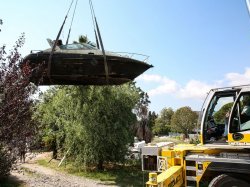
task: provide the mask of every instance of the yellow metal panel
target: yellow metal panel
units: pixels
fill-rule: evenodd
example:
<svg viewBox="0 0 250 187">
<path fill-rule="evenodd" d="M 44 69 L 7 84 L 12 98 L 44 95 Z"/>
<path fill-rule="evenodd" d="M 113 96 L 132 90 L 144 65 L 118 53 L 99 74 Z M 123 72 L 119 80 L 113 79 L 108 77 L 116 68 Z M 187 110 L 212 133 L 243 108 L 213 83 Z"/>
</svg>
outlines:
<svg viewBox="0 0 250 187">
<path fill-rule="evenodd" d="M 202 146 L 204 143 L 203 139 L 204 140 L 203 138 L 203 134 L 201 134 L 199 135 L 199 139 L 201 143 Z"/>
<path fill-rule="evenodd" d="M 157 179 L 155 179 L 156 175 L 156 173 L 150 173 L 149 175 L 150 179 L 151 180 L 146 183 L 147 187 L 151 187 L 164 186 L 178 187 L 182 185 L 183 185 L 183 167 L 181 166 L 174 166 L 170 168 L 157 176 Z"/>
<path fill-rule="evenodd" d="M 149 173 L 149 181 L 145 184 L 148 186 L 157 186 L 157 173 Z"/>
<path fill-rule="evenodd" d="M 174 163 L 175 151 L 163 148 L 165 149 L 162 150 L 162 154 L 160 154 L 164 157 L 166 157 L 167 161 L 168 168 L 169 168 L 175 165 Z"/>
<path fill-rule="evenodd" d="M 203 175 L 205 172 L 207 168 L 211 162 L 205 162 L 201 163 L 203 164 L 203 171 L 201 175 L 197 175 L 196 177 L 197 183 L 198 185 L 200 181 L 201 180 Z M 198 170 L 198 164 L 196 164 L 196 170 Z"/>
<path fill-rule="evenodd" d="M 182 171 L 183 173 L 183 167 L 181 166 L 174 166 L 170 168 L 164 172 L 159 175 L 158 174 L 157 180 L 158 184 L 161 183 L 163 183 L 163 186 L 169 186 L 171 184 L 172 187 L 177 186 L 181 186 L 179 185 L 183 184 L 183 176 Z"/>
<path fill-rule="evenodd" d="M 174 157 L 174 153 L 173 150 L 168 150 L 170 149 L 163 148 L 161 154 L 162 152 L 161 156 L 172 158 L 170 157 Z"/>
<path fill-rule="evenodd" d="M 241 133 L 245 136 L 244 137 L 242 140 L 236 141 L 233 139 L 233 135 L 234 134 L 230 133 L 228 135 L 228 142 L 231 143 L 235 142 L 246 143 L 250 143 L 250 134 L 245 134 Z"/>
</svg>

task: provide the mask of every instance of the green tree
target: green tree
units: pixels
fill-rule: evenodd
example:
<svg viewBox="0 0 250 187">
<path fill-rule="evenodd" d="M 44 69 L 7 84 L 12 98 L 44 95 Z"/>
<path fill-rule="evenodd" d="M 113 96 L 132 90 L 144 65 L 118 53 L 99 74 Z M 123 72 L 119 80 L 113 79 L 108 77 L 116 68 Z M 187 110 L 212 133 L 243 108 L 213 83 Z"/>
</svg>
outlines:
<svg viewBox="0 0 250 187">
<path fill-rule="evenodd" d="M 196 126 L 198 118 L 198 114 L 191 109 L 191 108 L 186 106 L 186 107 L 179 108 L 173 115 L 171 121 L 171 130 L 177 132 L 182 133 L 186 135 L 186 137 L 188 137 L 188 133 L 192 132 Z"/>
<path fill-rule="evenodd" d="M 77 165 L 86 166 L 94 165 L 103 170 L 103 164 L 106 162 L 123 162 L 128 149 L 127 145 L 133 142 L 132 126 L 136 120 L 136 116 L 132 111 L 140 97 L 138 90 L 133 84 L 126 84 L 118 87 L 112 86 L 105 86 L 101 87 L 95 86 L 62 86 L 58 87 L 44 95 L 42 101 L 37 108 L 36 117 L 40 122 L 42 124 L 46 126 L 45 134 L 48 136 L 51 135 L 57 142 L 57 148 L 65 151 L 69 149 L 71 158 Z M 51 128 L 56 125 L 55 129 Z M 57 135 L 53 137 L 54 133 Z"/>
<path fill-rule="evenodd" d="M 151 131 L 149 115 L 148 106 L 150 102 L 148 94 L 140 89 L 138 89 L 138 91 L 140 95 L 140 99 L 135 108 L 135 110 L 138 120 L 134 128 L 135 128 L 136 136 L 137 136 L 139 140 L 145 140 L 146 144 L 147 143 L 151 142 L 152 137 L 152 133 Z"/>
<path fill-rule="evenodd" d="M 153 133 L 157 135 L 159 135 L 168 134 L 168 133 L 170 130 L 171 123 L 171 119 L 174 113 L 173 109 L 171 108 L 165 108 L 161 110 L 160 114 L 157 119 L 156 118 L 155 125 L 153 127 Z"/>
<path fill-rule="evenodd" d="M 157 115 L 153 110 L 153 112 L 149 111 L 148 115 L 148 119 L 149 123 L 148 124 L 150 130 L 152 131 L 153 127 L 155 124 L 155 122 L 158 116 Z"/>
<path fill-rule="evenodd" d="M 233 106 L 233 102 L 229 103 L 228 103 L 222 106 L 219 111 L 218 111 L 214 114 L 214 118 L 216 122 L 220 124 L 224 124 L 225 122 L 226 113 L 231 110 L 232 106 Z"/>
<path fill-rule="evenodd" d="M 73 43 L 87 43 L 89 41 L 87 35 L 80 35 L 78 39 L 78 41 L 73 41 Z"/>
<path fill-rule="evenodd" d="M 36 109 L 34 115 L 35 120 L 41 124 L 40 129 L 44 129 L 43 130 L 39 135 L 41 134 L 43 141 L 45 144 L 46 149 L 49 150 L 53 151 L 53 158 L 57 159 L 57 150 L 61 148 L 62 148 L 63 141 L 58 141 L 61 140 L 60 135 L 63 134 L 59 130 L 63 129 L 63 125 L 59 119 L 63 119 L 59 116 L 64 114 L 59 110 L 63 109 L 62 102 L 61 104 L 60 97 L 61 93 L 58 86 L 58 88 L 52 88 L 48 90 L 47 91 L 47 92 L 43 94 L 43 98 L 42 102 L 37 104 Z"/>
</svg>

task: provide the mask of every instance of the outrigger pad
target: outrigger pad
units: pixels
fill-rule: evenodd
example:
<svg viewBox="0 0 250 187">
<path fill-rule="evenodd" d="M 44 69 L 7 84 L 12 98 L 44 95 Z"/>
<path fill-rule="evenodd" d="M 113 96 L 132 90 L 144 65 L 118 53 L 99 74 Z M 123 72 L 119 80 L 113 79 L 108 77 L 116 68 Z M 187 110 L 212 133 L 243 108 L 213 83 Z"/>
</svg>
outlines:
<svg viewBox="0 0 250 187">
<path fill-rule="evenodd" d="M 103 55 L 96 55 L 92 52 L 87 54 L 76 52 L 77 53 L 67 52 L 69 51 L 61 52 L 54 52 L 51 63 L 50 77 L 48 74 L 48 64 L 50 52 L 43 51 L 36 53 L 32 53 L 25 57 L 21 65 L 29 65 L 32 70 L 32 74 L 29 80 L 37 85 L 108 85 L 119 85 L 133 80 L 147 70 L 153 66 L 141 61 L 119 55 L 106 55 L 107 62 L 108 68 L 108 82 L 106 79 L 104 64 L 104 60 Z"/>
</svg>

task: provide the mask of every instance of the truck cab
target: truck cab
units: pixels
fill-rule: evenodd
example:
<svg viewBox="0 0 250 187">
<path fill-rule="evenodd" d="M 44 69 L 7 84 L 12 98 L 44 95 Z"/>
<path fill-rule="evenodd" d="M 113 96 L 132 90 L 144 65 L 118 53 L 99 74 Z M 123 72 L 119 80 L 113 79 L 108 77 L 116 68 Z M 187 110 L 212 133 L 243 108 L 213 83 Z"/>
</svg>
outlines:
<svg viewBox="0 0 250 187">
<path fill-rule="evenodd" d="M 209 92 L 208 98 L 202 111 L 203 115 L 201 123 L 201 144 L 204 145 L 210 144 L 219 145 L 236 145 L 249 146 L 250 144 L 250 87 L 244 87 L 224 88 L 218 89 L 214 89 Z"/>
<path fill-rule="evenodd" d="M 241 86 L 211 89 L 204 102 L 200 113 L 202 117 L 199 123 L 200 127 L 200 144 L 196 145 L 192 144 L 169 145 L 161 148 L 154 152 L 150 151 L 153 147 L 147 146 L 143 147 L 141 158 L 142 158 L 142 171 L 150 171 L 149 176 L 149 180 L 146 184 L 147 187 L 160 187 L 169 186 L 173 187 L 186 186 L 204 186 L 231 187 L 235 186 L 242 187 L 246 187 L 250 186 L 250 86 Z M 146 167 L 149 165 L 155 167 Z"/>
</svg>

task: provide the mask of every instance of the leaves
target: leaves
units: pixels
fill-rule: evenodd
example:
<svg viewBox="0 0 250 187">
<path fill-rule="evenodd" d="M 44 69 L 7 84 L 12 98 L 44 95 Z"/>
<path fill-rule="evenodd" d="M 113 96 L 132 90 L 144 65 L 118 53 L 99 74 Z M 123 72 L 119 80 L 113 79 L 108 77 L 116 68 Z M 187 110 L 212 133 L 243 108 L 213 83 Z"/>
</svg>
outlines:
<svg viewBox="0 0 250 187">
<path fill-rule="evenodd" d="M 162 109 L 158 118 L 156 119 L 155 124 L 153 128 L 153 133 L 159 135 L 165 135 L 163 134 L 167 135 L 170 130 L 171 123 L 171 119 L 174 113 L 173 109 L 171 108 L 165 108 L 163 109 Z"/>
<path fill-rule="evenodd" d="M 186 135 L 191 132 L 193 131 L 196 126 L 198 117 L 198 114 L 195 112 L 189 107 L 180 107 L 173 115 L 171 121 L 171 129 L 172 131 L 182 133 Z"/>
<path fill-rule="evenodd" d="M 18 40 L 11 51 L 7 54 L 5 46 L 0 48 L 0 148 L 2 152 L 6 152 L 6 148 L 8 151 L 7 152 L 13 156 L 17 156 L 18 151 L 13 151 L 22 147 L 27 138 L 31 138 L 35 133 L 36 129 L 36 125 L 32 121 L 31 117 L 32 113 L 33 100 L 31 98 L 32 93 L 37 88 L 29 83 L 29 77 L 31 72 L 28 66 L 21 70 L 20 64 L 22 61 L 22 57 L 18 51 L 23 45 L 25 40 L 24 33 L 23 33 Z M 6 161 L 6 163 L 10 163 L 12 164 L 14 160 L 11 158 L 10 162 Z M 7 154 L 6 158 L 10 157 Z"/>
<path fill-rule="evenodd" d="M 44 94 L 42 98 L 42 102 L 37 105 L 37 109 L 35 117 L 39 122 L 45 128 L 44 133 L 45 138 L 51 142 L 51 137 L 57 140 L 57 149 L 65 150 L 66 152 L 70 147 L 70 156 L 78 165 L 87 166 L 105 162 L 116 162 L 123 161 L 127 152 L 127 145 L 133 141 L 132 127 L 136 120 L 136 116 L 132 111 L 140 97 L 136 87 L 132 84 L 127 84 L 120 86 L 63 86 L 55 87 Z"/>
<path fill-rule="evenodd" d="M 225 117 L 227 112 L 230 111 L 233 105 L 233 102 L 229 102 L 231 103 L 228 103 L 222 106 L 219 111 L 217 111 L 214 115 L 214 119 L 217 125 L 218 124 L 224 124 L 225 122 Z"/>
</svg>

